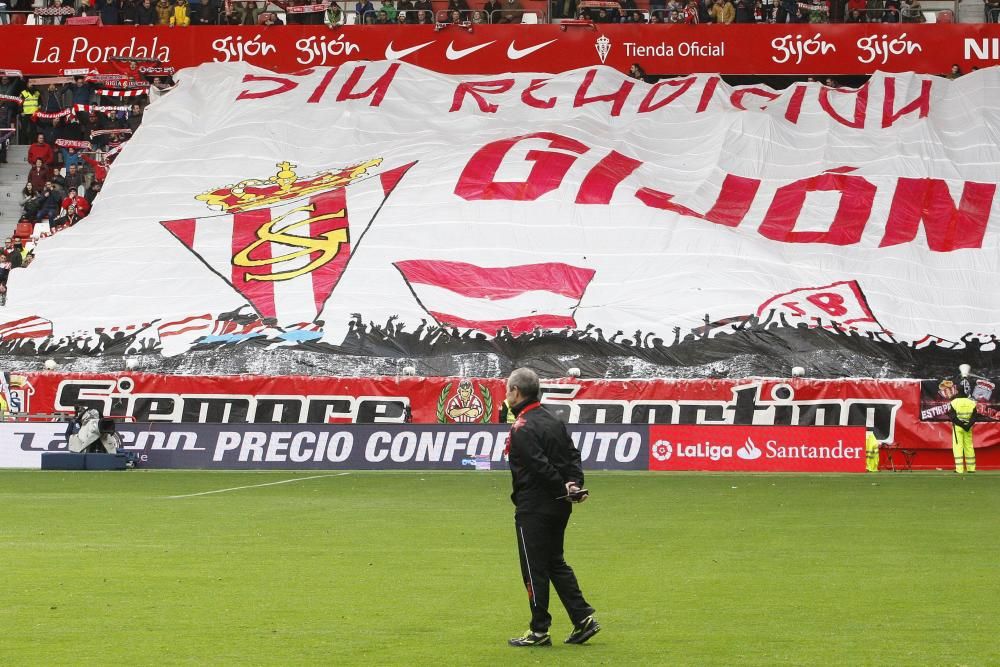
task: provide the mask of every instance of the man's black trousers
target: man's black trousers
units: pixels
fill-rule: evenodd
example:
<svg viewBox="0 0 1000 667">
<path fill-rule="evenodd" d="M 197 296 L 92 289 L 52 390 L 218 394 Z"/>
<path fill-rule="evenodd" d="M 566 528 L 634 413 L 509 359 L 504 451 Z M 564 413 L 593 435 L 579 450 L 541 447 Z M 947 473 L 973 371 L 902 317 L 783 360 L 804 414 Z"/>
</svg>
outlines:
<svg viewBox="0 0 1000 667">
<path fill-rule="evenodd" d="M 530 627 L 533 632 L 547 632 L 551 624 L 552 618 L 548 610 L 550 581 L 575 627 L 595 611 L 584 599 L 573 570 L 564 560 L 563 551 L 564 533 L 570 516 L 519 512 L 514 515 L 522 576 L 528 593 L 532 616 Z"/>
</svg>

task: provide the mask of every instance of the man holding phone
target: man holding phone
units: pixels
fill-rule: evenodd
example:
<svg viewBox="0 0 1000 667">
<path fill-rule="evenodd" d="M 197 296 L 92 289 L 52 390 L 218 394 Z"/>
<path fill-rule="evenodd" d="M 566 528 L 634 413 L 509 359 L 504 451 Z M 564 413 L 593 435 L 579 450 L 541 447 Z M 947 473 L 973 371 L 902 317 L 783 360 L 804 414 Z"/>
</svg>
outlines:
<svg viewBox="0 0 1000 667">
<path fill-rule="evenodd" d="M 551 646 L 549 631 L 552 619 L 548 611 L 550 581 L 555 588 L 575 628 L 564 643 L 583 644 L 599 631 L 600 626 L 594 617 L 594 609 L 585 601 L 572 568 L 565 562 L 563 554 L 564 533 L 574 504 L 587 499 L 580 456 L 562 423 L 539 403 L 540 390 L 538 375 L 527 367 L 514 370 L 507 382 L 506 401 L 516 416 L 508 438 L 507 452 L 513 487 L 511 498 L 515 506 L 515 523 L 522 576 L 528 593 L 532 616 L 529 630 L 525 635 L 509 640 L 511 646 Z"/>
</svg>

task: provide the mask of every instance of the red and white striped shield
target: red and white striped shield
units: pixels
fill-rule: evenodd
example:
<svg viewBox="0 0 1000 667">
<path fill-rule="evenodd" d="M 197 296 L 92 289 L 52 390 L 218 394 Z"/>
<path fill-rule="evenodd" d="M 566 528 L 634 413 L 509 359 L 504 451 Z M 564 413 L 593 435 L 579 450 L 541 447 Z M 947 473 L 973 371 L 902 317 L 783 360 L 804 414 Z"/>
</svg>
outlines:
<svg viewBox="0 0 1000 667">
<path fill-rule="evenodd" d="M 205 265 L 239 292 L 262 318 L 276 320 L 277 324 L 315 321 L 347 266 L 349 259 L 390 193 L 413 163 L 357 181 L 347 186 L 314 194 L 268 207 L 210 216 L 160 222 L 166 229 L 198 257 Z"/>
</svg>

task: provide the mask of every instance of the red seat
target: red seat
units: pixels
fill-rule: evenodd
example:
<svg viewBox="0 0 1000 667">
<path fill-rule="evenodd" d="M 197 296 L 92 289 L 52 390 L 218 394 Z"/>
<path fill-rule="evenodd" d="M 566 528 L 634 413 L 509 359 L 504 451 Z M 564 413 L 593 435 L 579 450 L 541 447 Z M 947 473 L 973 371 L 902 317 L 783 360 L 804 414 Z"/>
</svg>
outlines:
<svg viewBox="0 0 1000 667">
<path fill-rule="evenodd" d="M 15 239 L 30 239 L 32 235 L 34 225 L 29 221 L 19 221 L 15 227 L 14 236 Z"/>
</svg>

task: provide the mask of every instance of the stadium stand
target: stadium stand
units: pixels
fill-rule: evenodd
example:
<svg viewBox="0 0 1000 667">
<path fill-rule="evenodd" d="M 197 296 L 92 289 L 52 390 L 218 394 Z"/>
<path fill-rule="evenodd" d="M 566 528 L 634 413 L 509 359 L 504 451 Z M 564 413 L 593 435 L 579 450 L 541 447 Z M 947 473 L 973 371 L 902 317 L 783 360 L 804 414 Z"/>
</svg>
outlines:
<svg viewBox="0 0 1000 667">
<path fill-rule="evenodd" d="M 13 0 L 4 17 L 11 23 L 33 25 L 158 25 L 183 27 L 205 25 L 367 25 L 465 22 L 477 23 L 542 23 L 567 19 L 583 19 L 601 23 L 746 23 L 774 22 L 781 19 L 809 23 L 872 22 L 895 23 L 950 22 L 957 16 L 961 22 L 997 22 L 1000 6 L 996 1 L 961 3 L 955 0 L 851 0 L 830 3 L 826 0 L 717 0 L 694 2 L 698 13 L 685 11 L 688 4 L 675 0 L 514 0 L 470 4 L 463 0 L 399 0 L 329 3 L 300 0 L 273 2 L 266 0 L 214 0 L 190 3 L 186 0 L 126 0 L 115 2 L 80 0 L 70 4 L 30 3 L 26 0 Z"/>
</svg>

